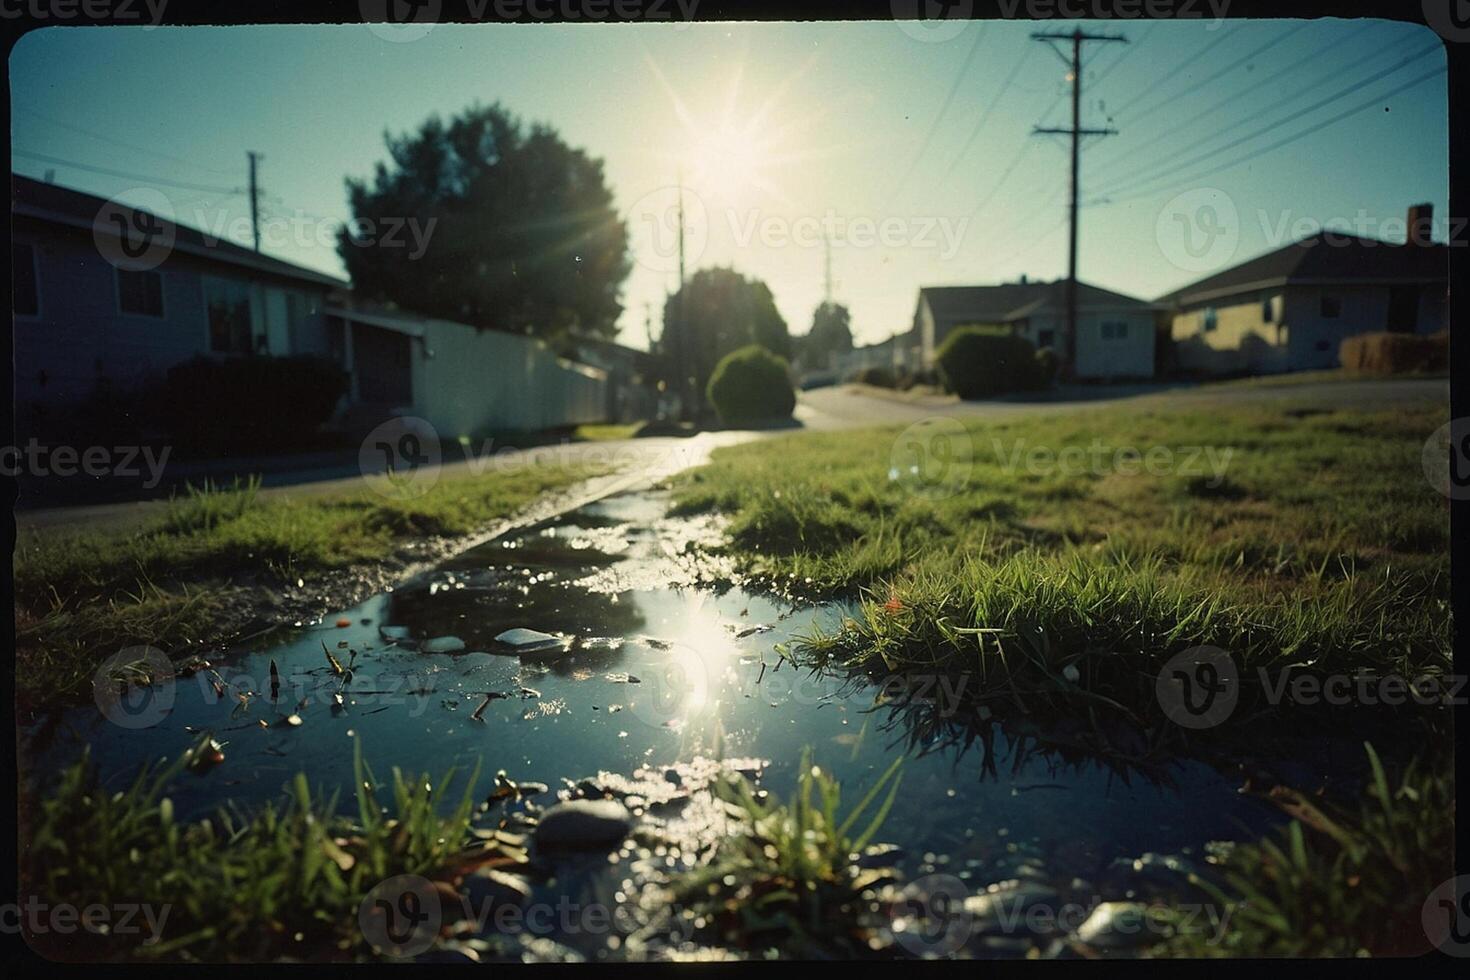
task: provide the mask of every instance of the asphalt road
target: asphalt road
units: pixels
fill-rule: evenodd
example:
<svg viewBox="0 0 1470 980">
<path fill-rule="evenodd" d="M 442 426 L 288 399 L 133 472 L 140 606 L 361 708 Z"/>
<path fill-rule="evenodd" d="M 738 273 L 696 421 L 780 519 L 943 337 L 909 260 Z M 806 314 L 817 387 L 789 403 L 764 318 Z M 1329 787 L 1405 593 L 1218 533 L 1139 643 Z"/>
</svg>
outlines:
<svg viewBox="0 0 1470 980">
<path fill-rule="evenodd" d="M 632 472 L 657 475 L 700 463 L 715 446 L 756 438 L 767 438 L 802 430 L 833 430 L 879 425 L 907 424 L 935 416 L 982 418 L 1067 413 L 1110 404 L 1217 405 L 1226 410 L 1233 406 L 1287 401 L 1305 406 L 1379 408 L 1437 398 L 1449 401 L 1449 383 L 1447 379 L 1343 381 L 1251 386 L 1225 385 L 1170 386 L 1160 385 L 1077 387 L 1030 399 L 1008 398 L 970 403 L 937 396 L 909 399 L 901 394 L 874 394 L 871 390 L 844 386 L 801 392 L 796 415 L 799 426 L 762 432 L 715 432 L 684 439 L 657 438 L 575 443 L 498 453 L 492 458 L 443 464 L 441 479 L 459 479 L 492 469 L 526 464 L 555 465 L 602 462 Z M 62 506 L 35 506 L 15 511 L 16 527 L 22 531 L 57 527 L 134 526 L 162 514 L 167 505 L 162 499 Z M 262 496 L 309 496 L 357 491 L 365 485 L 365 477 L 348 465 L 326 470 L 319 468 L 270 475 Z"/>
</svg>

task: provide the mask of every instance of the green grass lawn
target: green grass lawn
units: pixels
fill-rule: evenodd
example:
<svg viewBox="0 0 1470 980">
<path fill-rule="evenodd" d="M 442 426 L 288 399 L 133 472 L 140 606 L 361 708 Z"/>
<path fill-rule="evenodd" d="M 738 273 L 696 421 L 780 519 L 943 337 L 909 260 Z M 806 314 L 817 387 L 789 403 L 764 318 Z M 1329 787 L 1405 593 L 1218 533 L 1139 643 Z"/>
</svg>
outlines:
<svg viewBox="0 0 1470 980">
<path fill-rule="evenodd" d="M 1439 674 L 1449 669 L 1448 507 L 1424 478 L 1420 459 L 1424 441 L 1447 417 L 1445 407 L 1429 403 L 1375 412 L 1258 406 L 1223 409 L 1166 403 L 1098 408 L 1045 418 L 973 421 L 946 443 L 953 494 L 937 498 L 913 491 L 911 440 L 897 429 L 793 435 L 783 442 L 719 449 L 710 464 L 676 480 L 676 509 L 729 516 L 728 548 L 754 575 L 790 592 L 861 595 L 859 611 L 833 633 L 808 637 L 791 652 L 799 662 L 885 673 L 900 669 L 979 674 L 986 699 L 1020 710 L 1111 709 L 1145 722 L 1155 708 L 1154 679 L 1166 658 L 1196 644 L 1229 650 L 1246 679 L 1256 667 Z M 1140 457 L 1114 455 L 1130 446 Z"/>
<path fill-rule="evenodd" d="M 14 559 L 17 632 L 17 693 L 31 705 L 85 693 L 99 661 L 127 646 L 147 643 L 168 652 L 221 639 L 221 612 L 241 600 L 241 588 L 289 586 L 322 571 L 379 562 L 408 540 L 431 536 L 469 534 L 517 513 L 542 495 L 599 474 L 594 467 L 527 465 L 445 478 L 421 495 L 400 501 L 365 490 L 333 497 L 262 497 L 254 483 L 193 493 L 172 501 L 163 517 L 139 529 L 90 531 L 57 530 L 21 537 Z"/>
</svg>

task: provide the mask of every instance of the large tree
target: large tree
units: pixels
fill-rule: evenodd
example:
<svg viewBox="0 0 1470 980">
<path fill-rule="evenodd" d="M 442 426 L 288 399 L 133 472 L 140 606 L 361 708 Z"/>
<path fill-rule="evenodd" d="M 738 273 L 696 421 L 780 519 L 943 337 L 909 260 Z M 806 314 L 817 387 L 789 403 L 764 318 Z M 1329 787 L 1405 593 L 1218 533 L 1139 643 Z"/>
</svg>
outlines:
<svg viewBox="0 0 1470 980">
<path fill-rule="evenodd" d="M 755 343 L 787 359 L 792 351 L 787 325 L 776 307 L 770 289 L 763 281 L 748 278 L 730 268 L 712 268 L 696 271 L 679 291 L 670 296 L 665 303 L 660 351 L 671 364 L 671 376 L 684 375 L 698 399 L 719 359 L 736 349 Z"/>
<path fill-rule="evenodd" d="M 824 302 L 815 309 L 811 330 L 805 336 L 796 339 L 802 362 L 810 368 L 828 368 L 831 355 L 853 350 L 853 339 L 850 326 L 850 312 L 844 305 L 830 302 Z"/>
<path fill-rule="evenodd" d="M 338 246 L 358 294 L 409 310 L 492 329 L 557 338 L 571 329 L 612 338 L 621 309 L 618 293 L 630 269 L 626 231 L 604 179 L 602 162 L 566 145 L 551 128 L 537 123 L 528 128 L 498 104 L 473 107 L 446 123 L 434 115 L 413 134 L 385 135 L 390 162 L 378 164 L 371 182 L 347 179 L 348 196 L 356 222 L 341 231 Z"/>
</svg>

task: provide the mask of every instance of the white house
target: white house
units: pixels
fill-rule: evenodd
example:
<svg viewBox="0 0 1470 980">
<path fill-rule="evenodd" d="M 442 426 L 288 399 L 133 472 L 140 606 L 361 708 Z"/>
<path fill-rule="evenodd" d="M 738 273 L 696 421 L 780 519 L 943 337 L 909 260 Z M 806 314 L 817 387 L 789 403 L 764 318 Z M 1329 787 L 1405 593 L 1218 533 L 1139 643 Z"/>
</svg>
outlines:
<svg viewBox="0 0 1470 980">
<path fill-rule="evenodd" d="M 920 291 L 912 329 L 924 367 L 934 366 L 936 352 L 951 331 L 960 327 L 1004 328 L 1030 341 L 1037 348 L 1049 347 L 1060 352 L 1067 321 L 1066 281 L 1034 282 L 1023 279 L 1018 282 L 986 286 L 923 287 Z M 1075 378 L 1099 380 L 1152 377 L 1155 370 L 1155 325 L 1159 308 L 1142 300 L 1079 281 Z"/>
<path fill-rule="evenodd" d="M 1339 350 L 1343 339 L 1367 332 L 1433 333 L 1448 327 L 1448 246 L 1429 242 L 1427 232 L 1432 214 L 1430 205 L 1410 208 L 1408 228 L 1422 230 L 1409 242 L 1397 244 L 1326 230 L 1212 275 L 1159 298 L 1158 303 L 1169 310 L 1174 367 L 1203 374 L 1271 373 L 1340 367 Z"/>
</svg>

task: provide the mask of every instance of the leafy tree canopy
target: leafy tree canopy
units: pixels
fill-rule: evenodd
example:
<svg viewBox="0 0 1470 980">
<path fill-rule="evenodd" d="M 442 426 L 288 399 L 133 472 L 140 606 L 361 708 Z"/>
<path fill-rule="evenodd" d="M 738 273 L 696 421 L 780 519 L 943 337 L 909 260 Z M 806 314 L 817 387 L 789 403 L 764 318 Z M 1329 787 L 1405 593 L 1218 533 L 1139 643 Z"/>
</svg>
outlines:
<svg viewBox="0 0 1470 980">
<path fill-rule="evenodd" d="M 850 313 L 847 307 L 836 303 L 824 302 L 815 309 L 811 330 L 804 337 L 796 338 L 801 361 L 807 366 L 813 368 L 826 368 L 831 355 L 852 350 L 854 345 L 850 325 Z"/>
<path fill-rule="evenodd" d="M 783 358 L 790 358 L 792 344 L 786 323 L 777 309 L 771 291 L 762 280 L 747 278 L 731 268 L 709 268 L 695 272 L 680 291 L 670 296 L 664 308 L 664 331 L 660 343 L 661 350 L 678 371 L 682 369 L 692 381 L 694 391 L 703 392 L 716 364 L 728 353 L 754 343 Z"/>
<path fill-rule="evenodd" d="M 486 328 L 556 339 L 571 330 L 607 337 L 616 336 L 620 288 L 630 269 L 626 231 L 604 179 L 602 162 L 566 145 L 550 127 L 538 123 L 528 127 L 497 104 L 472 107 L 446 123 L 434 115 L 413 134 L 385 135 L 390 161 L 378 163 L 372 181 L 347 179 L 347 191 L 355 220 L 339 234 L 339 249 L 358 294 L 408 310 Z"/>
</svg>

